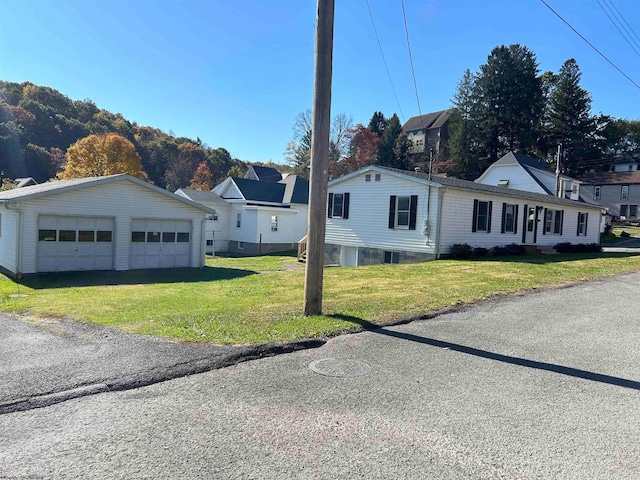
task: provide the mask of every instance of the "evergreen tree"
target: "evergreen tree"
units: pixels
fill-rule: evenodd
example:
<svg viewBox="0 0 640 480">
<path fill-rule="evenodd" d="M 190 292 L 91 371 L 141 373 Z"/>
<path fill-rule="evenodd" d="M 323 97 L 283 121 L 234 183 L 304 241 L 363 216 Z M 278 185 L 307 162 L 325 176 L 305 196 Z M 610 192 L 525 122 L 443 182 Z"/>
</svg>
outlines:
<svg viewBox="0 0 640 480">
<path fill-rule="evenodd" d="M 403 168 L 403 165 L 400 165 L 394 153 L 394 148 L 397 140 L 402 131 L 402 128 L 398 116 L 394 113 L 388 120 L 381 138 L 378 155 L 378 164 L 398 168 Z"/>
<path fill-rule="evenodd" d="M 481 157 L 477 143 L 472 143 L 474 121 L 472 116 L 475 99 L 475 75 L 467 68 L 458 84 L 456 91 L 452 100 L 452 104 L 455 109 L 449 120 L 449 132 L 448 149 L 450 158 L 455 166 L 456 172 L 464 178 L 476 178 L 485 166 L 480 164 L 478 160 Z"/>
<path fill-rule="evenodd" d="M 368 126 L 368 127 L 372 132 L 377 134 L 379 138 L 382 138 L 385 128 L 387 124 L 387 120 L 382 112 L 377 111 L 373 114 Z"/>
<path fill-rule="evenodd" d="M 596 134 L 596 120 L 590 115 L 591 105 L 591 95 L 579 85 L 581 73 L 577 63 L 574 59 L 569 59 L 564 63 L 555 79 L 553 87 L 549 96 L 549 132 L 548 137 L 556 144 L 562 143 L 563 158 L 561 165 L 563 171 L 573 176 L 578 173 L 578 166 L 581 161 L 599 156 L 598 140 Z"/>
</svg>

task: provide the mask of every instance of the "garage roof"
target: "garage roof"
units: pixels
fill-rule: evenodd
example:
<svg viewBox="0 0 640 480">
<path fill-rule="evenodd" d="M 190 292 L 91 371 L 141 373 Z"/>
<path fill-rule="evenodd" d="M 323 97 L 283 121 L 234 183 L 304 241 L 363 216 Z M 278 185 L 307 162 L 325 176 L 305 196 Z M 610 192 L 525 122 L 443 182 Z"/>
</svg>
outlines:
<svg viewBox="0 0 640 480">
<path fill-rule="evenodd" d="M 72 191 L 99 185 L 126 180 L 153 191 L 167 196 L 175 200 L 209 213 L 216 213 L 214 209 L 208 207 L 150 184 L 128 174 L 118 174 L 108 176 L 83 178 L 67 180 L 57 180 L 36 185 L 13 189 L 4 191 L 0 191 L 0 203 L 14 203 L 54 195 L 60 193 Z"/>
</svg>

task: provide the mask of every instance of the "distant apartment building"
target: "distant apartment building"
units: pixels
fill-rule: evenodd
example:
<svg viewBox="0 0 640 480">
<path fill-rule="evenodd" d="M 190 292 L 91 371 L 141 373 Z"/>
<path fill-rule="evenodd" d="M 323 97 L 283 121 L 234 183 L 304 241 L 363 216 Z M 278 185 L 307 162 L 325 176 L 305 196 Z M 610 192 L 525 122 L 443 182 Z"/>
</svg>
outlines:
<svg viewBox="0 0 640 480">
<path fill-rule="evenodd" d="M 410 154 L 414 155 L 433 152 L 433 158 L 439 160 L 445 160 L 448 140 L 448 132 L 449 120 L 454 110 L 450 109 L 424 114 L 420 116 L 412 117 L 404 124 L 403 131 L 408 137 L 411 142 Z"/>
</svg>

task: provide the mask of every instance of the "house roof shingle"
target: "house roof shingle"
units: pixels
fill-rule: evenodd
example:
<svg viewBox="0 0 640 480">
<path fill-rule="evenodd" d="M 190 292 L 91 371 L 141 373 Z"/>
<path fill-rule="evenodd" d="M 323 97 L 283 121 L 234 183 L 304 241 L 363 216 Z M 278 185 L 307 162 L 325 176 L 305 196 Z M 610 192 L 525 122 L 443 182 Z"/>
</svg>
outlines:
<svg viewBox="0 0 640 480">
<path fill-rule="evenodd" d="M 296 175 L 289 175 L 278 182 L 286 186 L 283 199 L 283 203 L 289 204 L 293 203 L 302 204 L 308 204 L 309 198 L 309 183 L 307 180 L 303 179 Z"/>
<path fill-rule="evenodd" d="M 23 187 L 0 192 L 0 202 L 11 203 L 22 201 L 30 200 L 60 193 L 77 190 L 86 187 L 111 183 L 115 181 L 123 180 L 127 180 L 137 184 L 143 187 L 168 196 L 174 199 L 210 213 L 215 213 L 215 210 L 195 202 L 191 200 L 155 186 L 128 174 L 117 174 L 113 175 L 96 177 L 90 177 L 66 180 L 57 180 L 40 184 Z"/>
<path fill-rule="evenodd" d="M 442 127 L 451 116 L 454 111 L 451 109 L 428 113 L 423 115 L 409 118 L 402 128 L 403 132 L 409 132 L 411 131 Z"/>
<path fill-rule="evenodd" d="M 636 184 L 640 183 L 640 170 L 629 172 L 596 172 L 586 173 L 580 176 L 579 180 L 586 184 L 596 185 L 607 184 Z"/>
<path fill-rule="evenodd" d="M 245 200 L 257 202 L 278 203 L 283 203 L 283 201 L 286 185 L 281 183 L 246 179 L 232 177 L 232 180 L 240 191 Z"/>
<path fill-rule="evenodd" d="M 200 203 L 211 203 L 226 204 L 226 202 L 219 196 L 215 193 L 211 191 L 203 191 L 187 188 L 182 188 L 175 192 L 181 191 L 188 199 Z"/>
<path fill-rule="evenodd" d="M 282 175 L 275 168 L 253 165 L 249 168 L 251 168 L 260 181 L 273 182 L 278 182 L 282 179 Z"/>
<path fill-rule="evenodd" d="M 490 193 L 536 201 L 565 205 L 570 205 L 575 206 L 577 202 L 575 201 L 561 198 L 550 195 L 508 188 L 482 184 L 464 180 L 448 177 L 436 177 L 432 176 L 430 182 L 454 188 Z M 393 168 L 376 166 L 376 168 L 389 171 L 429 181 L 428 175 L 424 173 L 401 170 Z M 596 208 L 599 206 L 580 201 L 581 204 L 585 204 L 590 207 Z"/>
</svg>

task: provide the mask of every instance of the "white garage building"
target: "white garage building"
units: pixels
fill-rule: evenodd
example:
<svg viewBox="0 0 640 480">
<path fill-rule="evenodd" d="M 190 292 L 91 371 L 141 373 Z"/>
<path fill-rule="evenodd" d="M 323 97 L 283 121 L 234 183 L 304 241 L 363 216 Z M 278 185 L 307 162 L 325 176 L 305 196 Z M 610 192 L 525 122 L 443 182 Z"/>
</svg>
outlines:
<svg viewBox="0 0 640 480">
<path fill-rule="evenodd" d="M 128 175 L 123 174 L 109 176 L 57 181 L 0 192 L 0 269 L 12 276 L 47 272 L 93 270 L 124 270 L 149 268 L 204 267 L 204 222 L 216 211 Z"/>
</svg>

